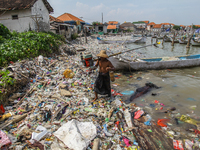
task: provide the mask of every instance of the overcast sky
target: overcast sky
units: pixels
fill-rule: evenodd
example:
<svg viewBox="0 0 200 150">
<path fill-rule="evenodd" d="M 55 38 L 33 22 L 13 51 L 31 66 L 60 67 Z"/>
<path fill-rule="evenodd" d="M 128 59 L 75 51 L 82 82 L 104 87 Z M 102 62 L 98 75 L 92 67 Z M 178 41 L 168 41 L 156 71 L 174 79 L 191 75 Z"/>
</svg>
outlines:
<svg viewBox="0 0 200 150">
<path fill-rule="evenodd" d="M 54 9 L 52 16 L 57 17 L 64 13 L 70 13 L 78 17 L 82 17 L 83 20 L 90 23 L 94 21 L 102 22 L 102 12 L 104 17 L 103 22 L 114 21 L 118 21 L 121 23 L 127 22 L 142 21 L 148 20 L 157 24 L 162 23 L 173 23 L 177 25 L 189 25 L 193 24 L 200 25 L 200 0 L 48 0 L 51 5 Z"/>
</svg>

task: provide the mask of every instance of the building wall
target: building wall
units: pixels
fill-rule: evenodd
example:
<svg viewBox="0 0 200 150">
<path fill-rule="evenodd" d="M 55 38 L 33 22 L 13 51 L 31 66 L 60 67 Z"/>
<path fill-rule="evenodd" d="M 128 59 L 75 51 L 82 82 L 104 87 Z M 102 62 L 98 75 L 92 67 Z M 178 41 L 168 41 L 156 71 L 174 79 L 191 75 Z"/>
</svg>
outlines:
<svg viewBox="0 0 200 150">
<path fill-rule="evenodd" d="M 19 10 L 6 11 L 4 14 L 0 16 L 0 23 L 4 24 L 9 30 L 13 31 L 22 32 L 30 30 L 37 30 L 37 26 L 35 21 L 31 18 L 33 14 L 34 15 L 39 15 L 37 16 L 41 17 L 39 21 L 39 31 L 50 31 L 49 14 L 48 10 L 47 9 L 42 0 L 38 0 L 33 6 L 33 7 L 29 9 Z M 14 20 L 12 20 L 12 15 L 18 15 L 18 19 Z"/>
<path fill-rule="evenodd" d="M 97 26 L 95 26 L 95 32 L 98 32 L 99 31 L 99 27 Z"/>
<path fill-rule="evenodd" d="M 31 27 L 32 29 L 32 19 L 30 18 L 31 14 L 31 9 L 26 9 L 24 10 L 17 10 L 7 11 L 2 15 L 0 17 L 0 23 L 1 23 L 6 26 L 9 30 L 14 31 L 14 30 L 18 32 L 28 31 Z M 18 15 L 18 19 L 14 20 L 12 20 L 12 15 Z"/>
<path fill-rule="evenodd" d="M 50 25 L 49 18 L 49 14 L 48 10 L 44 4 L 42 0 L 38 0 L 33 6 L 31 9 L 32 15 L 36 15 L 40 17 L 41 17 L 38 22 L 39 22 L 39 31 L 50 31 Z M 37 30 L 38 28 L 35 21 L 33 21 L 34 26 L 34 30 Z"/>
<path fill-rule="evenodd" d="M 103 32 L 106 33 L 107 33 L 107 26 L 103 26 Z"/>
</svg>

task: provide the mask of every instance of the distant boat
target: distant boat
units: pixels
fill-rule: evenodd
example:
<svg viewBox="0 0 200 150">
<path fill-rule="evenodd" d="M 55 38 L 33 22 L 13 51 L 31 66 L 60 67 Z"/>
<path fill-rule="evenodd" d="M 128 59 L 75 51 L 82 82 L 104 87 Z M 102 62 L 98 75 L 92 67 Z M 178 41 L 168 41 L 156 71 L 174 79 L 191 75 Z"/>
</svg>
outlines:
<svg viewBox="0 0 200 150">
<path fill-rule="evenodd" d="M 171 42 L 171 41 L 170 37 L 166 36 L 164 38 L 164 42 Z"/>
<path fill-rule="evenodd" d="M 136 59 L 136 62 L 132 62 L 125 60 L 121 60 L 115 57 L 110 57 L 109 59 L 114 66 L 116 70 L 130 70 L 128 69 L 135 70 L 148 70 L 165 69 L 180 68 L 184 68 L 191 67 L 200 66 L 200 54 L 198 54 L 196 55 L 179 56 L 173 57 L 167 57 L 143 59 Z"/>
<path fill-rule="evenodd" d="M 142 37 L 137 39 L 121 40 L 105 40 L 98 38 L 96 39 L 98 39 L 98 43 L 101 44 L 106 44 L 121 43 L 121 44 L 124 43 L 128 44 L 135 43 L 146 43 L 146 37 Z"/>
<path fill-rule="evenodd" d="M 187 44 L 189 42 L 186 40 L 184 40 L 180 38 L 178 39 L 180 44 Z"/>
<path fill-rule="evenodd" d="M 194 40 L 196 39 L 191 39 L 191 45 L 194 46 L 200 46 L 200 38 L 198 39 Z"/>
<path fill-rule="evenodd" d="M 179 41 L 176 37 L 174 40 L 174 43 L 179 43 Z M 170 41 L 173 42 L 173 37 L 170 37 Z"/>
<path fill-rule="evenodd" d="M 133 34 L 133 37 L 142 37 L 142 34 Z"/>
</svg>

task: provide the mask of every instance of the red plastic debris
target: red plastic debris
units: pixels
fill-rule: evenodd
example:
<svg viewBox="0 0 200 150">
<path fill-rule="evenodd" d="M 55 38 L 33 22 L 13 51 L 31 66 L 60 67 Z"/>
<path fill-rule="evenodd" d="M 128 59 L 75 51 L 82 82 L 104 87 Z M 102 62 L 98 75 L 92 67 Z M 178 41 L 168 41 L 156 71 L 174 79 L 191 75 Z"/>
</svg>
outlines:
<svg viewBox="0 0 200 150">
<path fill-rule="evenodd" d="M 0 106 L 0 114 L 4 114 L 5 112 L 5 110 L 2 104 Z"/>
<path fill-rule="evenodd" d="M 157 122 L 158 125 L 162 127 L 167 127 L 166 123 L 170 121 L 169 119 L 159 119 Z"/>
</svg>

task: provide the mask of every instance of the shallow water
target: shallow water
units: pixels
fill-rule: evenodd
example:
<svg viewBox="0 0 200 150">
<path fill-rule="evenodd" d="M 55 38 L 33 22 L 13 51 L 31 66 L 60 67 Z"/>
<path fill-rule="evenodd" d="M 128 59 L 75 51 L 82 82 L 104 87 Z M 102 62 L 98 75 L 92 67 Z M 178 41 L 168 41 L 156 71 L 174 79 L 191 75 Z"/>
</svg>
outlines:
<svg viewBox="0 0 200 150">
<path fill-rule="evenodd" d="M 172 107 L 177 107 L 177 113 L 184 114 L 184 115 L 188 114 L 192 118 L 200 120 L 200 111 L 199 107 L 200 103 L 200 95 L 199 91 L 200 87 L 200 67 L 192 67 L 194 68 L 176 69 L 158 70 L 154 70 L 139 72 L 132 72 L 132 76 L 130 79 L 130 75 L 123 75 L 118 78 L 114 83 L 118 83 L 121 85 L 114 88 L 121 92 L 124 91 L 131 90 L 135 91 L 139 87 L 145 86 L 145 82 L 151 82 L 157 85 L 161 89 L 152 89 L 152 91 L 134 100 L 133 103 L 135 103 L 139 106 L 144 108 L 147 112 L 151 114 L 154 119 L 162 118 L 165 117 L 164 113 L 160 113 L 155 107 L 151 107 L 150 104 L 155 104 L 154 101 L 157 100 L 165 105 L 163 108 Z M 154 46 L 144 48 L 136 51 L 141 53 L 141 57 L 151 58 L 152 57 L 159 57 L 174 56 L 196 54 L 200 54 L 200 47 L 193 47 L 191 46 L 189 50 L 186 49 L 186 45 L 178 44 L 180 43 L 175 43 L 174 47 L 171 46 L 171 43 L 163 43 L 165 44 L 160 44 L 158 48 L 152 47 Z M 151 43 L 151 38 L 148 39 L 146 44 L 130 44 L 126 46 L 131 49 L 142 46 Z M 142 80 L 137 80 L 137 77 L 142 77 Z M 156 96 L 152 96 L 151 93 L 156 93 Z"/>
</svg>

